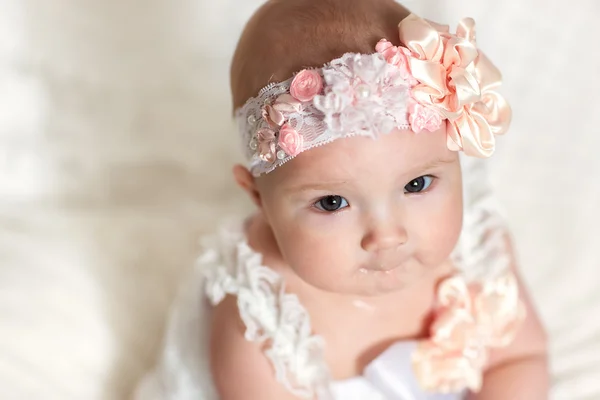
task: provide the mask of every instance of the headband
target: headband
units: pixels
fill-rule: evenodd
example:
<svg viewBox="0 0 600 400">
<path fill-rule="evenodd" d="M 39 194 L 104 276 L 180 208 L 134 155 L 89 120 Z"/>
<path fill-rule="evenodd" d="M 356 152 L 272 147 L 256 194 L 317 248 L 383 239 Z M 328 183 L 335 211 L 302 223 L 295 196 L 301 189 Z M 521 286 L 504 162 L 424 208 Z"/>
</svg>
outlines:
<svg viewBox="0 0 600 400">
<path fill-rule="evenodd" d="M 461 20 L 454 34 L 449 32 L 449 27 L 436 24 L 412 14 L 400 22 L 398 27 L 401 46 L 395 46 L 385 38 L 379 41 L 373 54 L 348 53 L 320 68 L 302 70 L 286 81 L 268 85 L 235 112 L 249 169 L 255 177 L 271 171 L 305 151 L 341 138 L 360 135 L 374 138 L 397 129 L 410 130 L 415 133 L 438 130 L 446 121 L 447 146 L 451 150 L 482 158 L 491 156 L 495 147 L 495 136 L 506 132 L 510 123 L 511 110 L 504 98 L 496 91 L 501 84 L 501 73 L 475 45 L 475 21 L 469 17 Z"/>
</svg>

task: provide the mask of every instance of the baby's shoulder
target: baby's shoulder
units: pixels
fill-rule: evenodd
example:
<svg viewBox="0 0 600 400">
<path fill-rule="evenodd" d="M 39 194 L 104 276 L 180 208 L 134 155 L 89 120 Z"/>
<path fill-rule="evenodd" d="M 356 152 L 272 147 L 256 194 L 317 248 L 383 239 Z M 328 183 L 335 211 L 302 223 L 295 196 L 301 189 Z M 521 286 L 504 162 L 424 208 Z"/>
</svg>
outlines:
<svg viewBox="0 0 600 400">
<path fill-rule="evenodd" d="M 296 399 L 276 379 L 273 369 L 264 353 L 260 343 L 247 340 L 244 335 L 246 327 L 240 317 L 235 296 L 228 296 L 214 308 L 212 318 L 210 340 L 210 366 L 215 385 L 221 400 L 244 400 L 250 398 L 258 398 L 268 400 L 288 400 Z"/>
</svg>

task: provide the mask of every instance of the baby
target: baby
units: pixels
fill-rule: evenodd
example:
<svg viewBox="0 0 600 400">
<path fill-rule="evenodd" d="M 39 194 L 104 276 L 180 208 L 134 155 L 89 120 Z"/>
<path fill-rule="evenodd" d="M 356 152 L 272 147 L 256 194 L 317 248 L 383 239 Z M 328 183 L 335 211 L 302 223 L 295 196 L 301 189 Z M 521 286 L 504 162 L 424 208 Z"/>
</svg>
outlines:
<svg viewBox="0 0 600 400">
<path fill-rule="evenodd" d="M 473 399 L 526 400 L 547 399 L 548 383 L 545 335 L 516 271 L 508 234 L 485 189 L 487 185 L 458 153 L 486 159 L 494 152 L 495 135 L 506 132 L 511 110 L 498 92 L 500 74 L 476 46 L 473 20 L 463 19 L 455 31 L 417 17 L 392 0 L 271 0 L 258 10 L 248 24 L 240 40 L 231 67 L 232 95 L 248 165 L 234 167 L 234 177 L 256 206 L 257 212 L 237 227 L 226 227 L 220 235 L 207 239 L 191 288 L 183 298 L 187 311 L 176 310 L 167 335 L 167 350 L 159 368 L 141 387 L 138 398 L 250 400 L 323 399 Z"/>
</svg>

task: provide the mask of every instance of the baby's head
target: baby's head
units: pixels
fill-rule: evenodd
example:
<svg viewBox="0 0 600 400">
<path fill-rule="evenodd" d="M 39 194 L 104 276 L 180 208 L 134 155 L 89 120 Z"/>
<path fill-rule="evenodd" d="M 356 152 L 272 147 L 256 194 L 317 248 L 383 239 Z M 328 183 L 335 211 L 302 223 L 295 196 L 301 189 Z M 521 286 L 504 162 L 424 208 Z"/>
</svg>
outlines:
<svg viewBox="0 0 600 400">
<path fill-rule="evenodd" d="M 431 32 L 445 29 L 423 21 L 392 0 L 270 0 L 249 21 L 238 45 L 231 68 L 232 94 L 250 167 L 235 167 L 236 180 L 248 192 L 263 214 L 273 233 L 282 256 L 300 278 L 310 285 L 326 291 L 359 295 L 377 295 L 400 289 L 420 275 L 445 263 L 457 242 L 462 226 L 462 179 L 457 149 L 485 156 L 493 150 L 493 134 L 503 132 L 508 110 L 494 91 L 495 80 L 473 93 L 465 93 L 464 76 L 481 77 L 475 63 L 487 61 L 477 54 L 468 20 L 464 27 L 465 45 L 457 44 L 453 62 L 446 46 L 452 38 L 441 33 L 437 43 L 432 42 Z M 436 93 L 432 88 L 439 77 L 446 93 Z M 308 68 L 319 68 L 335 59 L 328 71 Z M 412 54 L 406 48 L 408 39 L 413 43 Z M 262 88 L 273 82 L 282 82 L 259 92 Z M 439 69 L 437 78 L 431 69 Z"/>
</svg>

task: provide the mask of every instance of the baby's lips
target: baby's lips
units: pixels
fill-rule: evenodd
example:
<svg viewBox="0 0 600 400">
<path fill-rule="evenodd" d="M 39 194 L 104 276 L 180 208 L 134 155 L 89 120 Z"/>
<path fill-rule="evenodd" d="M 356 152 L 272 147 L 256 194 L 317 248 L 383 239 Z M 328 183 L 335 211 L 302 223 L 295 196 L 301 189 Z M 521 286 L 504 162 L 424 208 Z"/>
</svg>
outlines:
<svg viewBox="0 0 600 400">
<path fill-rule="evenodd" d="M 361 268 L 372 271 L 389 272 L 403 267 L 409 259 L 410 257 L 407 256 L 400 259 L 397 258 L 393 260 L 372 260 L 363 265 Z"/>
</svg>

